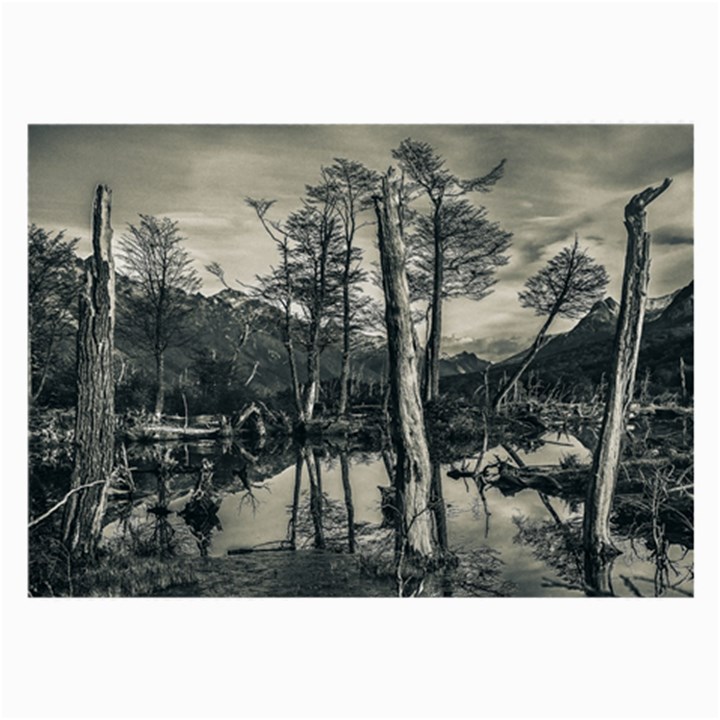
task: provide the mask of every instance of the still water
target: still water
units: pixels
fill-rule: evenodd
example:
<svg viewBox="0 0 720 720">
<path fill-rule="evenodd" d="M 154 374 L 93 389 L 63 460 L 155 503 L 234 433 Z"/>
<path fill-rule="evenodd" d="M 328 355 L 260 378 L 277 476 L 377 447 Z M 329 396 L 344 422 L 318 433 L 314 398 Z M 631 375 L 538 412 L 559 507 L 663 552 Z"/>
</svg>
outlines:
<svg viewBox="0 0 720 720">
<path fill-rule="evenodd" d="M 204 459 L 213 461 L 213 490 L 219 507 L 211 520 L 193 528 L 181 515 L 198 475 L 180 471 L 173 474 L 167 488 L 167 522 L 182 552 L 203 558 L 204 568 L 222 568 L 227 595 L 244 594 L 247 589 L 237 589 L 228 577 L 264 567 L 272 568 L 274 586 L 283 585 L 283 574 L 300 573 L 311 556 L 313 572 L 339 572 L 327 558 L 342 558 L 342 568 L 361 565 L 392 551 L 392 530 L 383 527 L 382 487 L 390 487 L 386 467 L 379 452 L 341 452 L 330 447 L 290 449 L 257 459 L 236 446 L 207 443 L 181 446 L 162 450 L 184 467 L 197 467 Z M 581 498 L 551 496 L 531 489 L 514 490 L 476 482 L 467 470 L 477 470 L 475 457 L 440 466 L 450 550 L 461 559 L 457 573 L 461 580 L 448 595 L 495 595 L 528 597 L 581 596 L 578 541 L 582 509 Z M 617 527 L 618 547 L 624 552 L 612 563 L 612 593 L 617 596 L 692 596 L 692 549 L 666 542 L 663 554 L 653 553 L 645 539 Z M 157 448 L 130 448 L 138 489 L 146 494 L 123 520 L 114 520 L 104 529 L 106 539 L 126 531 L 128 523 L 142 529 L 159 520 L 149 509 L 157 504 Z M 571 456 L 580 463 L 590 462 L 590 453 L 573 435 L 546 435 L 535 450 L 516 453 L 525 465 L 556 465 Z M 391 587 L 380 591 L 372 579 L 353 578 L 345 594 L 392 594 Z M 502 460 L 513 463 L 506 450 L 498 446 L 487 451 L 480 467 Z M 278 594 L 271 588 L 256 587 L 254 594 Z M 202 582 L 187 594 L 203 594 Z M 343 590 L 335 584 L 334 594 L 343 594 Z M 242 559 L 252 557 L 251 565 Z"/>
</svg>

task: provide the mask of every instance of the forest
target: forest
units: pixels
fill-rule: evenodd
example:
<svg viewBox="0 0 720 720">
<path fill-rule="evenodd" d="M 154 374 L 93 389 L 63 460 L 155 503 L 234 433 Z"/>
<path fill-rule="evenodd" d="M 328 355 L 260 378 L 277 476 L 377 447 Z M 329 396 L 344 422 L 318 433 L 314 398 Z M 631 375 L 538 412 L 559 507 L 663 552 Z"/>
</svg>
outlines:
<svg viewBox="0 0 720 720">
<path fill-rule="evenodd" d="M 674 188 L 670 177 L 628 195 L 622 218 L 626 238 L 616 244 L 623 285 L 617 301 L 606 293 L 612 277 L 577 231 L 536 271 L 528 273 L 515 303 L 535 315 L 535 334 L 528 346 L 497 361 L 445 350 L 447 305 L 461 297 L 482 317 L 484 302 L 502 283 L 498 273 L 511 261 L 516 237 L 482 202 L 501 189 L 513 157 L 489 164 L 478 177 L 459 177 L 430 143 L 408 137 L 388 153 L 386 169 L 371 169 L 359 161 L 332 157 L 305 185 L 295 211 L 280 213 L 277 200 L 247 194 L 236 202 L 251 211 L 255 225 L 248 243 L 272 249 L 273 262 L 250 282 L 236 280 L 211 247 L 196 259 L 179 220 L 139 212 L 124 228 L 112 228 L 113 189 L 101 183 L 87 203 L 92 206 L 92 255 L 80 259 L 77 239 L 54 227 L 28 226 L 29 592 L 30 596 L 633 596 L 693 596 L 693 283 L 660 298 L 649 298 L 653 210 Z M 220 285 L 218 293 L 203 295 L 200 267 Z M 370 260 L 360 237 L 371 237 L 378 261 Z M 555 330 L 562 320 L 573 322 L 570 331 Z"/>
</svg>

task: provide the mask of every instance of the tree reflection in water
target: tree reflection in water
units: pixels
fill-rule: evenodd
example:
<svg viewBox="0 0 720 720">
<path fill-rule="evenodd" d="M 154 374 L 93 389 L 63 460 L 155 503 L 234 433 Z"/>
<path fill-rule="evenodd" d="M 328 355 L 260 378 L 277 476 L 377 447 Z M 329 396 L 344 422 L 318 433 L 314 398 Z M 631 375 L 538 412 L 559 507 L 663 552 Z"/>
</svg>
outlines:
<svg viewBox="0 0 720 720">
<path fill-rule="evenodd" d="M 168 517 L 172 512 L 168 508 L 168 487 L 177 464 L 168 448 L 163 451 L 158 450 L 156 454 L 157 466 L 157 499 L 154 505 L 150 506 L 147 511 L 155 517 L 152 536 L 152 542 L 158 555 L 162 557 L 173 554 L 172 540 L 176 532 L 169 522 Z"/>
<path fill-rule="evenodd" d="M 288 531 L 287 535 L 289 546 L 294 551 L 297 547 L 297 534 L 298 514 L 302 480 L 302 471 L 304 460 L 301 451 L 298 449 L 296 456 L 293 493 L 293 499 L 291 509 L 291 515 L 288 526 Z"/>
<path fill-rule="evenodd" d="M 185 522 L 189 530 L 196 540 L 201 557 L 207 557 L 213 531 L 223 529 L 217 514 L 221 501 L 220 497 L 213 492 L 213 465 L 208 459 L 203 459 L 196 484 L 186 505 L 178 514 Z"/>
<path fill-rule="evenodd" d="M 631 553 L 638 560 L 651 562 L 654 567 L 653 579 L 640 576 L 621 575 L 624 585 L 636 596 L 645 596 L 643 585 L 652 583 L 652 591 L 655 597 L 666 596 L 670 591 L 691 596 L 682 586 L 694 580 L 694 567 L 688 556 L 693 545 L 694 527 L 692 516 L 693 495 L 683 483 L 691 470 L 687 469 L 678 480 L 673 479 L 673 466 L 654 468 L 649 477 L 640 471 L 643 482 L 643 492 L 640 498 L 621 499 L 616 514 L 616 521 L 623 522 Z"/>
<path fill-rule="evenodd" d="M 352 498 L 352 490 L 350 482 L 350 474 L 347 450 L 343 450 L 340 454 L 341 477 L 347 516 L 347 530 L 348 552 L 352 554 L 355 552 L 354 508 Z"/>
<path fill-rule="evenodd" d="M 524 447 L 516 445 L 496 456 L 484 446 L 476 455 L 467 451 L 444 471 L 446 461 L 433 458 L 432 471 L 441 484 L 432 509 L 434 533 L 439 548 L 437 564 L 416 570 L 405 558 L 399 574 L 395 549 L 396 532 L 391 452 L 352 449 L 344 443 L 294 446 L 255 456 L 225 444 L 219 456 L 217 446 L 174 447 L 173 451 L 146 448 L 141 451 L 147 462 L 140 470 L 134 525 L 126 508 L 117 503 L 118 530 L 127 526 L 140 541 L 143 553 L 168 556 L 189 540 L 194 554 L 213 554 L 313 548 L 327 553 L 328 572 L 350 567 L 347 557 L 337 565 L 333 555 L 353 555 L 357 561 L 353 567 L 369 584 L 396 585 L 396 595 L 449 596 L 500 596 L 516 594 L 518 588 L 506 579 L 522 575 L 525 562 L 531 573 L 524 582 L 534 594 L 642 595 L 691 594 L 693 556 L 679 546 L 692 538 L 691 496 L 687 513 L 677 497 L 692 479 L 664 483 L 647 476 L 644 495 L 620 493 L 613 519 L 616 537 L 625 554 L 620 558 L 585 559 L 581 550 L 579 484 L 564 482 L 573 468 L 559 467 L 557 476 L 550 465 L 515 468 L 513 453 L 522 462 Z M 213 550 L 212 539 L 222 530 L 218 515 L 221 494 L 258 510 L 256 519 L 231 513 L 222 537 Z M 514 517 L 516 532 L 507 533 L 504 522 L 516 504 L 528 507 L 528 517 Z M 233 548 L 227 540 L 237 533 L 237 523 L 248 525 L 239 530 L 246 547 Z M 515 555 L 506 549 L 513 543 L 525 544 L 531 552 Z M 156 489 L 147 508 L 148 479 Z M 445 553 L 441 553 L 444 520 L 447 537 Z M 172 510 L 179 509 L 184 525 L 173 519 Z M 537 580 L 531 578 L 538 568 L 537 559 L 544 565 Z M 383 468 L 389 472 L 387 484 L 381 485 Z M 298 568 L 307 560 L 297 557 Z M 514 565 L 504 567 L 510 556 Z M 561 476 L 562 483 L 549 480 Z"/>
<path fill-rule="evenodd" d="M 354 553 L 357 546 L 355 533 L 354 510 L 350 477 L 350 466 L 347 451 L 339 451 L 339 462 L 344 502 L 330 498 L 323 488 L 323 465 L 322 450 L 309 446 L 299 446 L 296 453 L 292 503 L 289 509 L 290 518 L 288 524 L 286 546 L 293 550 L 303 548 L 309 545 L 317 549 L 330 551 Z M 303 477 L 306 473 L 308 480 L 308 490 L 302 490 Z"/>
</svg>

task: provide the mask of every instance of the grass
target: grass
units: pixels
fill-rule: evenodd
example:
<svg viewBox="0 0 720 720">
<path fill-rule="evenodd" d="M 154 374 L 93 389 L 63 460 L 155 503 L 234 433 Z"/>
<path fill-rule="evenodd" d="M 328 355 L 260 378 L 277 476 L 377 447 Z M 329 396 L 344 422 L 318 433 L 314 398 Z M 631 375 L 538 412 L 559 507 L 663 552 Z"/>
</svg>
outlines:
<svg viewBox="0 0 720 720">
<path fill-rule="evenodd" d="M 113 553 L 106 556 L 98 563 L 85 567 L 79 572 L 74 581 L 76 596 L 103 597 L 143 597 L 152 596 L 175 586 L 192 584 L 197 580 L 191 561 L 184 558 L 139 557 L 131 553 Z"/>
<path fill-rule="evenodd" d="M 131 532 L 103 546 L 94 560 L 78 560 L 71 557 L 59 539 L 59 528 L 41 527 L 30 533 L 29 595 L 35 597 L 135 597 L 152 596 L 178 585 L 187 586 L 197 581 L 191 558 L 179 554 L 179 546 L 171 541 L 161 548 L 151 536 Z"/>
</svg>

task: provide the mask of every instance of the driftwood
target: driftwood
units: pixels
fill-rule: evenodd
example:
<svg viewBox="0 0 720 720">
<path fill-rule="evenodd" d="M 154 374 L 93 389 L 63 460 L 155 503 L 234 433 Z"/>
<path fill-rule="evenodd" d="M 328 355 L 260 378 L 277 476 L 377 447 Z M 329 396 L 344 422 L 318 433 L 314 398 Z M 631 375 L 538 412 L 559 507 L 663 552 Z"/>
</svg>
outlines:
<svg viewBox="0 0 720 720">
<path fill-rule="evenodd" d="M 262 438 L 264 439 L 267 433 L 261 409 L 255 402 L 251 402 L 235 417 L 233 417 L 232 422 L 233 427 L 238 430 L 251 430 L 256 433 L 259 439 Z M 252 421 L 252 426 L 249 428 L 245 427 L 249 421 Z"/>
<path fill-rule="evenodd" d="M 130 428 L 125 432 L 126 439 L 133 442 L 156 442 L 186 440 L 215 439 L 222 436 L 222 432 L 220 428 L 190 428 L 167 426 L 157 426 L 149 425 Z"/>
<path fill-rule="evenodd" d="M 650 415 L 658 419 L 672 419 L 693 416 L 694 412 L 694 408 L 675 405 L 652 405 L 639 406 L 633 410 L 637 416 Z"/>
<path fill-rule="evenodd" d="M 268 546 L 257 546 L 233 548 L 227 550 L 227 555 L 230 556 L 244 555 L 254 553 L 288 551 L 293 549 L 291 545 L 288 541 L 280 541 L 279 543 Z"/>
<path fill-rule="evenodd" d="M 562 468 L 556 465 L 526 465 L 516 466 L 499 459 L 479 473 L 454 469 L 449 470 L 446 475 L 454 479 L 469 479 L 482 482 L 485 486 L 495 487 L 508 497 L 526 489 L 536 490 L 552 495 L 571 496 L 580 498 L 584 496 L 591 476 L 592 465 L 580 465 Z M 616 491 L 622 493 L 640 493 L 646 485 L 642 475 L 643 471 L 667 467 L 670 463 L 676 467 L 690 466 L 693 462 L 690 455 L 677 454 L 673 457 L 643 458 L 628 459 L 622 462 L 620 467 L 623 471 L 619 478 Z"/>
</svg>

